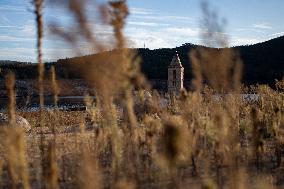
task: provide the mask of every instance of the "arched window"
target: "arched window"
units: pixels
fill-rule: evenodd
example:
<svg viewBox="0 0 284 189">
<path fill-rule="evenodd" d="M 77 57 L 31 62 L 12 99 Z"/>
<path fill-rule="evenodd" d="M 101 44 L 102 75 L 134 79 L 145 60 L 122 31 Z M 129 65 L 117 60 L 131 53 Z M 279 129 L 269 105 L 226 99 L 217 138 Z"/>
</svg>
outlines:
<svg viewBox="0 0 284 189">
<path fill-rule="evenodd" d="M 173 70 L 173 79 L 176 80 L 177 79 L 176 76 L 176 70 Z"/>
</svg>

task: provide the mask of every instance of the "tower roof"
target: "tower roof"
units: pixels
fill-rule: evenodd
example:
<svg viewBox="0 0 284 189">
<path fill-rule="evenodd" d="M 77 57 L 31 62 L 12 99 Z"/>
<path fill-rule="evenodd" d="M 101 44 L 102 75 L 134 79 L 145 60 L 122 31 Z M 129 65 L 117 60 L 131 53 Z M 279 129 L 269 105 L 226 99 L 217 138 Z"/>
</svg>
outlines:
<svg viewBox="0 0 284 189">
<path fill-rule="evenodd" d="M 182 64 L 181 63 L 180 59 L 177 52 L 176 53 L 171 62 L 169 66 L 169 67 L 176 68 L 183 68 Z"/>
</svg>

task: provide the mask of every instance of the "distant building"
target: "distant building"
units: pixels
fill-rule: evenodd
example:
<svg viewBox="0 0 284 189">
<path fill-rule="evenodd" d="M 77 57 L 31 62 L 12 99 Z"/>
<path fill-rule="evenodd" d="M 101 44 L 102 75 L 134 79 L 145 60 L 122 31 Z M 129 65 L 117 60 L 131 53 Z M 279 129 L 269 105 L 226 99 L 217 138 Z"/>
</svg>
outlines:
<svg viewBox="0 0 284 189">
<path fill-rule="evenodd" d="M 183 88 L 184 73 L 184 69 L 182 65 L 179 57 L 177 51 L 176 54 L 173 58 L 169 66 L 168 67 L 168 93 L 172 94 L 174 93 L 176 94 L 180 92 Z"/>
</svg>

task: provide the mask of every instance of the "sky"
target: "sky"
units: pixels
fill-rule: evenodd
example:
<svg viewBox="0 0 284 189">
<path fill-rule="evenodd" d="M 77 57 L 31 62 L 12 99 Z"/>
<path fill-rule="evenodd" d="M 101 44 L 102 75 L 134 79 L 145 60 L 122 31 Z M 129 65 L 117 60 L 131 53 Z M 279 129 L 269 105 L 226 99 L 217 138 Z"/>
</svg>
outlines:
<svg viewBox="0 0 284 189">
<path fill-rule="evenodd" d="M 124 29 L 124 33 L 129 47 L 144 47 L 152 49 L 163 48 L 173 48 L 181 45 L 185 43 L 204 44 L 201 33 L 203 32 L 201 4 L 201 0 L 128 0 L 127 2 L 130 12 Z M 228 45 L 232 46 L 252 44 L 265 41 L 276 37 L 284 35 L 284 16 L 283 12 L 284 4 L 284 0 L 208 0 L 209 8 L 216 12 L 220 20 L 227 20 L 222 26 L 223 32 L 228 38 Z M 36 33 L 33 9 L 31 5 L 31 0 L 0 0 L 0 60 L 16 60 L 21 61 L 36 62 Z M 72 27 L 72 16 L 68 13 L 67 9 L 57 6 L 45 4 L 44 9 L 44 26 L 46 30 L 43 41 L 43 57 L 44 61 L 53 61 L 60 58 L 72 57 L 77 55 L 73 47 L 61 38 L 49 32 L 50 25 L 56 24 L 71 33 L 76 31 Z M 93 33 L 99 40 L 111 42 L 112 28 L 102 23 L 95 19 L 90 19 L 90 27 L 94 28 Z M 93 53 L 89 46 L 87 41 L 82 41 L 79 46 L 80 50 L 82 54 L 88 54 Z M 87 9 L 89 15 L 93 15 L 96 10 L 91 4 Z M 103 4 L 107 0 L 95 0 L 99 4 Z"/>
</svg>

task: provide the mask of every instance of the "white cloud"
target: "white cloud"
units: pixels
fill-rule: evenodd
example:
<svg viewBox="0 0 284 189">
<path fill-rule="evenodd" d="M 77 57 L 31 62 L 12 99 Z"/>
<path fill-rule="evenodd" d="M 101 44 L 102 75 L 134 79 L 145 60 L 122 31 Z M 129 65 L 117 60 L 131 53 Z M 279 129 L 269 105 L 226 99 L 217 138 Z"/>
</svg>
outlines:
<svg viewBox="0 0 284 189">
<path fill-rule="evenodd" d="M 263 34 L 267 32 L 263 31 L 263 29 L 251 28 L 238 28 L 237 31 L 241 31 L 241 32 L 245 31 L 252 32 L 262 33 Z"/>
<path fill-rule="evenodd" d="M 3 42 L 31 42 L 35 40 L 34 38 L 20 37 L 14 36 L 4 35 L 0 35 L 0 41 Z"/>
<path fill-rule="evenodd" d="M 192 17 L 172 15 L 167 15 L 155 10 L 139 8 L 130 8 L 130 16 L 126 25 L 125 32 L 126 40 L 130 47 L 143 47 L 145 43 L 147 48 L 153 49 L 162 48 L 171 48 L 182 45 L 184 43 L 202 44 L 204 42 L 200 36 L 204 30 L 197 28 L 197 19 Z M 0 28 L 12 28 L 14 33 L 3 35 L 0 34 L 0 42 L 2 41 L 32 43 L 35 45 L 35 36 L 36 30 L 34 20 L 29 20 L 21 26 L 13 26 L 7 18 L 2 18 L 0 14 Z M 44 44 L 50 48 L 44 48 L 44 60 L 54 60 L 58 58 L 63 58 L 76 55 L 74 49 L 61 38 L 55 37 L 45 30 Z M 257 37 L 253 36 L 254 32 L 265 34 L 273 28 L 267 23 L 258 23 L 246 28 L 238 28 L 239 33 L 247 31 L 252 34 L 251 37 L 244 37 L 245 35 L 231 37 L 230 45 L 240 45 L 257 43 L 262 41 L 261 36 Z M 108 48 L 114 47 L 115 41 L 113 37 L 113 30 L 111 26 L 101 24 L 89 24 L 90 28 L 97 39 L 104 44 L 108 44 Z M 0 59 L 4 57 L 15 57 L 10 59 L 25 60 L 35 60 L 36 56 L 35 48 L 26 48 L 4 49 L 1 48 Z M 60 28 L 66 30 L 70 33 L 76 34 L 79 30 L 78 28 L 74 29 L 68 28 L 66 25 L 69 21 L 68 17 L 64 19 L 61 17 L 66 15 L 59 13 L 54 15 L 55 19 L 63 19 L 64 23 Z M 77 46 L 81 52 L 85 54 L 92 53 L 90 49 L 91 43 L 81 38 Z M 16 11 L 27 10 L 23 7 L 13 7 L 5 6 L 0 8 L 0 10 L 9 10 Z M 284 35 L 284 31 L 270 35 L 269 37 L 274 37 Z M 219 33 L 219 37 L 227 36 L 227 34 Z"/>
<path fill-rule="evenodd" d="M 199 30 L 194 28 L 193 30 L 193 28 L 185 27 L 170 27 L 166 29 L 165 28 L 166 32 L 168 32 L 175 35 L 175 36 L 178 35 L 184 37 L 197 37 L 199 34 Z"/>
<path fill-rule="evenodd" d="M 235 37 L 231 39 L 230 42 L 230 46 L 236 46 L 245 45 L 249 45 L 258 43 L 262 41 L 261 39 L 250 37 L 252 38 L 248 37 Z"/>
<path fill-rule="evenodd" d="M 130 21 L 126 23 L 130 25 L 143 26 L 148 26 L 152 27 L 163 26 L 169 26 L 169 24 L 158 23 L 150 22 L 140 22 Z"/>
<path fill-rule="evenodd" d="M 147 48 L 153 49 L 162 48 L 171 48 L 182 45 L 183 43 L 190 42 L 194 43 L 198 41 L 200 41 L 199 36 L 198 29 L 187 27 L 173 27 L 157 28 L 153 29 L 149 28 L 138 28 L 130 27 L 126 29 L 126 36 L 127 36 L 129 40 L 133 41 L 134 44 L 133 47 L 143 47 L 145 43 Z"/>
<path fill-rule="evenodd" d="M 135 19 L 143 20 L 143 22 L 151 21 L 150 22 L 156 21 L 169 22 L 174 22 L 172 21 L 179 22 L 193 22 L 195 19 L 192 18 L 187 16 L 167 15 L 163 14 L 160 12 L 156 10 L 145 9 L 141 8 L 130 8 L 130 18 L 137 20 Z"/>
<path fill-rule="evenodd" d="M 272 37 L 277 37 L 284 36 L 284 32 L 277 32 L 279 33 L 275 33 L 270 36 Z"/>
<path fill-rule="evenodd" d="M 17 28 L 17 26 L 5 25 L 0 25 L 0 28 Z"/>
<path fill-rule="evenodd" d="M 189 21 L 193 21 L 194 19 L 190 17 L 186 16 L 177 16 L 170 15 L 166 16 L 163 16 L 161 17 L 166 19 L 173 20 L 180 20 Z"/>
<path fill-rule="evenodd" d="M 70 48 L 43 48 L 43 60 L 46 61 L 55 61 L 61 58 L 72 57 L 78 55 L 74 49 Z"/>
<path fill-rule="evenodd" d="M 263 42 L 269 40 L 273 39 L 274 38 L 284 36 L 284 32 L 276 32 L 278 33 L 264 35 L 256 37 L 257 36 L 245 37 L 236 36 L 231 37 L 231 41 L 230 45 L 233 46 L 245 45 L 249 45 Z"/>
<path fill-rule="evenodd" d="M 253 28 L 262 29 L 269 30 L 273 28 L 268 24 L 270 23 L 258 23 L 260 24 L 255 24 L 254 23 Z"/>
<path fill-rule="evenodd" d="M 130 16 L 130 18 L 137 19 L 142 19 L 146 21 L 147 20 L 156 21 L 171 22 L 175 21 L 176 22 L 193 22 L 194 20 L 194 19 L 190 17 L 179 16 L 167 15 L 163 15 L 157 14 L 155 15 L 134 15 Z"/>
<path fill-rule="evenodd" d="M 10 60 L 24 61 L 31 62 L 36 62 L 36 49 L 32 48 L 1 48 L 0 55 L 0 59 L 5 60 L 9 59 Z M 75 55 L 76 55 L 72 49 L 70 48 L 43 48 L 43 60 L 46 61 L 52 61 L 56 60 L 60 58 L 71 57 Z"/>
<path fill-rule="evenodd" d="M 11 25 L 11 23 L 9 19 L 4 15 L 0 15 L 0 24 L 3 25 Z"/>
<path fill-rule="evenodd" d="M 111 34 L 113 33 L 113 29 L 110 25 L 102 24 L 89 24 L 89 26 L 92 30 L 94 33 L 99 34 Z"/>
<path fill-rule="evenodd" d="M 33 24 L 28 24 L 30 23 L 26 24 L 22 27 L 22 32 L 26 35 L 30 35 L 28 36 L 33 35 L 34 35 L 35 31 L 35 25 Z"/>
<path fill-rule="evenodd" d="M 27 11 L 27 7 L 23 6 L 25 5 L 21 6 L 17 5 L 18 6 L 5 5 L 1 5 L 0 10 L 3 11 L 12 11 L 21 12 L 25 11 L 23 12 Z"/>
<path fill-rule="evenodd" d="M 130 14 L 143 15 L 149 15 L 154 14 L 154 11 L 152 10 L 140 8 L 137 8 L 133 7 L 135 8 L 130 8 Z"/>
<path fill-rule="evenodd" d="M 168 15 L 163 14 L 158 11 L 146 9 L 135 8 L 130 10 L 131 14 L 127 23 L 127 27 L 125 29 L 125 34 L 132 43 L 131 47 L 144 47 L 144 43 L 147 48 L 153 49 L 160 48 L 168 48 L 178 46 L 186 42 L 199 41 L 198 37 L 199 35 L 198 29 L 196 28 L 184 26 L 185 24 L 192 23 L 194 19 L 186 16 Z"/>
</svg>

